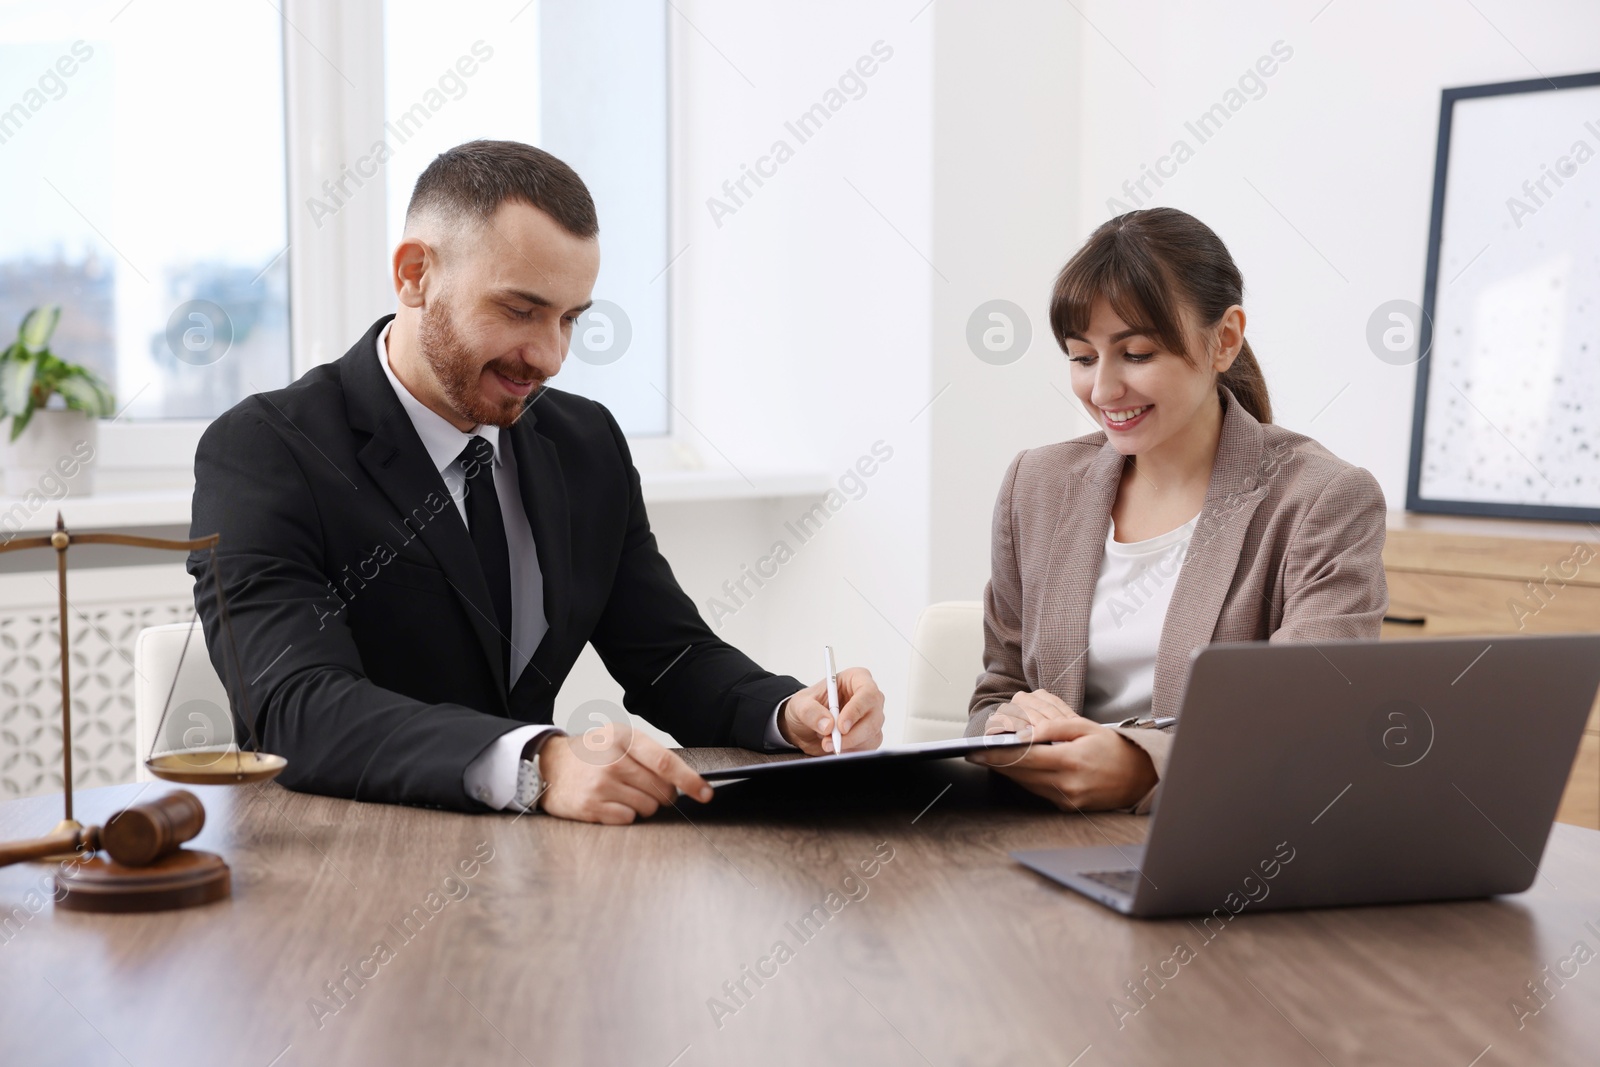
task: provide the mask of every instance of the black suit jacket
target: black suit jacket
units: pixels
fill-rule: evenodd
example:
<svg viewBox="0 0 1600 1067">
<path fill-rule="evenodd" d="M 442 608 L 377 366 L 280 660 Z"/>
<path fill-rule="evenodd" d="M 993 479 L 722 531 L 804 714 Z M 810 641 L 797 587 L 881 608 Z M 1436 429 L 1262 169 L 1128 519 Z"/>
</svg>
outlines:
<svg viewBox="0 0 1600 1067">
<path fill-rule="evenodd" d="M 360 799 L 485 811 L 463 791 L 463 772 L 498 736 L 524 723 L 551 723 L 554 697 L 587 641 L 626 691 L 625 706 L 688 745 L 765 748 L 765 729 L 778 702 L 803 687 L 796 679 L 771 674 L 713 635 L 675 579 L 652 534 L 625 438 L 609 411 L 596 402 L 546 387 L 505 436 L 517 457 L 521 493 L 539 555 L 548 632 L 509 693 L 488 592 L 467 528 L 378 360 L 375 344 L 386 315 L 341 360 L 314 368 L 287 388 L 248 397 L 210 425 L 197 448 L 191 537 L 218 533 L 223 586 L 261 746 L 289 761 L 279 781 L 292 789 Z M 211 658 L 238 708 L 237 680 L 228 666 L 207 554 L 195 552 L 187 560 Z"/>
</svg>

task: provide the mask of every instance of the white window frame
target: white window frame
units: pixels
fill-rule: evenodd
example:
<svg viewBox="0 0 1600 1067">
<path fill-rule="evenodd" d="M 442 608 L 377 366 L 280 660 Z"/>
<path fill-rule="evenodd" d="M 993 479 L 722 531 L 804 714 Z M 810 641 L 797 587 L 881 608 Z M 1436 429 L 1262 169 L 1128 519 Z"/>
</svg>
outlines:
<svg viewBox="0 0 1600 1067">
<path fill-rule="evenodd" d="M 394 302 L 384 266 L 389 256 L 382 174 L 318 227 L 303 207 L 309 197 L 320 194 L 323 181 L 368 152 L 372 133 L 383 126 L 383 0 L 277 0 L 283 19 L 283 40 L 291 381 L 318 365 L 338 359 Z M 195 451 L 209 419 L 128 420 L 101 420 L 98 464 L 104 488 L 134 491 L 191 483 Z M 640 473 L 699 470 L 705 466 L 680 413 L 684 382 L 676 285 L 668 271 L 668 432 L 628 438 Z M 681 120 L 676 89 L 683 38 L 676 19 L 668 19 L 668 159 L 667 190 L 669 244 L 675 246 L 681 220 L 676 196 Z M 349 82 L 370 90 L 352 93 Z"/>
</svg>

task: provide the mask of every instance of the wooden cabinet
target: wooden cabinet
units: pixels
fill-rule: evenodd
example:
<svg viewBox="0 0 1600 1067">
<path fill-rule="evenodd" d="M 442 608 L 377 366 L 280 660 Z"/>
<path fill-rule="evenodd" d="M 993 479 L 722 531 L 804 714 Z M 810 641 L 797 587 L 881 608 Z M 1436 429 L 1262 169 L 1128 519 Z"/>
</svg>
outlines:
<svg viewBox="0 0 1600 1067">
<path fill-rule="evenodd" d="M 1390 597 L 1389 617 L 1422 620 L 1413 624 L 1385 621 L 1382 637 L 1397 639 L 1443 636 L 1600 631 L 1600 533 L 1588 524 L 1427 515 L 1390 511 L 1384 557 Z M 1596 700 L 1557 817 L 1561 821 L 1600 830 L 1600 702 Z"/>
</svg>

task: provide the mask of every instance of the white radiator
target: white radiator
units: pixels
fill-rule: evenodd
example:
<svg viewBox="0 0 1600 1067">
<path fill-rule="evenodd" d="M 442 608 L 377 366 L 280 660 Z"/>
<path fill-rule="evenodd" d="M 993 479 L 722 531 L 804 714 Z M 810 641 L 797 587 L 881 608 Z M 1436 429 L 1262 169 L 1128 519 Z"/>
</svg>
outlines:
<svg viewBox="0 0 1600 1067">
<path fill-rule="evenodd" d="M 74 566 L 67 577 L 74 787 L 83 788 L 132 782 L 146 754 L 135 752 L 133 643 L 142 627 L 191 619 L 193 611 L 193 579 L 185 572 L 182 555 L 172 552 L 172 562 L 137 566 L 93 568 Z M 0 575 L 0 799 L 61 792 L 60 665 L 56 573 L 52 570 Z M 43 549 L 34 551 L 48 560 L 53 553 Z"/>
</svg>

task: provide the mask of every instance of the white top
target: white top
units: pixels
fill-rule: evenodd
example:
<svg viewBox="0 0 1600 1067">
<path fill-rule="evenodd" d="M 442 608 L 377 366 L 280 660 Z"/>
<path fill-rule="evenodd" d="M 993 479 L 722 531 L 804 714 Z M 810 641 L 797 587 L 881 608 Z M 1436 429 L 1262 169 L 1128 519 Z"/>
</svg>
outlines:
<svg viewBox="0 0 1600 1067">
<path fill-rule="evenodd" d="M 1196 516 L 1176 529 L 1141 542 L 1123 543 L 1116 541 L 1114 521 L 1110 522 L 1101 569 L 1092 600 L 1083 715 L 1098 722 L 1114 722 L 1151 712 L 1155 661 L 1171 596 L 1200 516 Z"/>
</svg>

